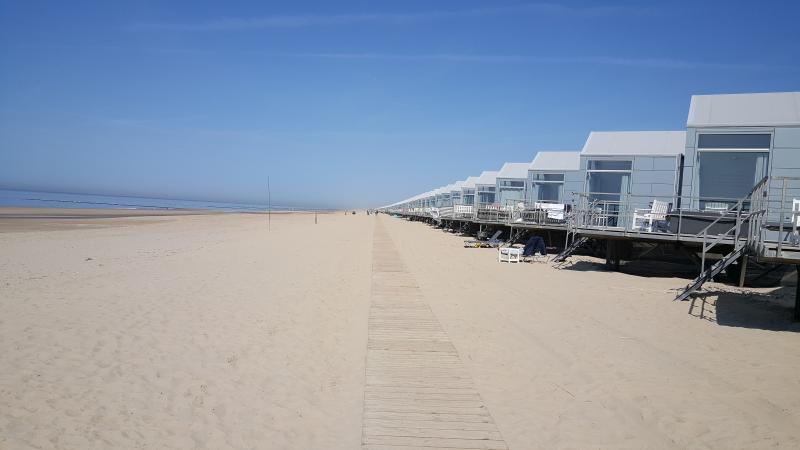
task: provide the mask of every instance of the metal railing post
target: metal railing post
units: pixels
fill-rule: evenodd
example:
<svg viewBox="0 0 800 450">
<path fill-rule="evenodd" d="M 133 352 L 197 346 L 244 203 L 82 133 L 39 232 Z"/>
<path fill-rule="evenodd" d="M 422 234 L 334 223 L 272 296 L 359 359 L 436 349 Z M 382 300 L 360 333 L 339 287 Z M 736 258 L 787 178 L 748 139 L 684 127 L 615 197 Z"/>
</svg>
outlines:
<svg viewBox="0 0 800 450">
<path fill-rule="evenodd" d="M 782 254 L 783 231 L 784 215 L 784 207 L 786 191 L 786 178 L 782 178 L 782 192 L 780 204 L 779 233 L 778 237 L 777 254 L 776 256 L 780 258 Z"/>
<path fill-rule="evenodd" d="M 734 244 L 735 244 L 734 248 L 737 249 L 739 248 L 739 238 L 741 223 L 741 206 L 737 209 L 736 224 L 734 232 Z"/>
<path fill-rule="evenodd" d="M 702 274 L 705 270 L 705 265 L 706 245 L 706 232 L 707 231 L 703 230 L 702 250 L 701 257 L 701 272 Z"/>
</svg>

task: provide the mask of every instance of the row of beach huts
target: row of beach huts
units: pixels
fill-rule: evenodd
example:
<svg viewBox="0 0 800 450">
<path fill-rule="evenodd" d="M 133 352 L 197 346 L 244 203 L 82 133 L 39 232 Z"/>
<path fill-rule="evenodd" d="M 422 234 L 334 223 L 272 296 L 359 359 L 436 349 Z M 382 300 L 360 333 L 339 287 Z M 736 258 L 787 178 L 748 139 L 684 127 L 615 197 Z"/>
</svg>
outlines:
<svg viewBox="0 0 800 450">
<path fill-rule="evenodd" d="M 683 299 L 699 289 L 703 283 L 725 271 L 738 273 L 743 284 L 748 260 L 763 264 L 800 264 L 800 92 L 767 93 L 691 96 L 686 130 L 666 131 L 591 131 L 581 151 L 538 151 L 531 162 L 505 163 L 497 170 L 490 170 L 386 206 L 378 210 L 414 220 L 422 220 L 456 231 L 474 231 L 484 235 L 487 230 L 504 230 L 505 241 L 511 243 L 526 234 L 546 232 L 563 245 L 555 261 L 562 261 L 587 242 L 603 242 L 608 263 L 617 266 L 626 246 L 639 243 L 677 247 L 696 258 L 701 272 L 677 298 Z"/>
</svg>

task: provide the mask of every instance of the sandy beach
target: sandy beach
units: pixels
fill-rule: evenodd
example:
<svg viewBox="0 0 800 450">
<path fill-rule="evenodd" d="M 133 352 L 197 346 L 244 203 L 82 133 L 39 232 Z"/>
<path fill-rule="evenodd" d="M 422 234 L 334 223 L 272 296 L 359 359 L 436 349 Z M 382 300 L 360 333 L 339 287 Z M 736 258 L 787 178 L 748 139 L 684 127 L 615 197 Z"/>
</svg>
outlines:
<svg viewBox="0 0 800 450">
<path fill-rule="evenodd" d="M 218 215 L 113 219 L 99 228 L 28 232 L 0 233 L 0 429 L 0 447 L 11 449 L 46 448 L 88 449 L 93 448 L 357 448 L 360 444 L 372 222 L 362 217 L 325 216 L 315 228 L 313 215 L 273 215 L 270 232 L 264 215 Z"/>
<path fill-rule="evenodd" d="M 159 215 L 136 217 L 56 218 L 48 211 L 27 211 L 24 217 L 0 217 L 0 449 L 206 448 L 211 449 L 501 448 L 520 449 L 585 448 L 798 448 L 800 440 L 800 326 L 790 323 L 779 298 L 793 299 L 794 287 L 755 289 L 747 297 L 729 285 L 708 284 L 709 294 L 688 314 L 689 303 L 671 301 L 687 279 L 670 276 L 639 276 L 604 271 L 594 259 L 580 258 L 560 270 L 543 263 L 510 265 L 498 263 L 494 249 L 463 249 L 461 237 L 388 216 L 321 214 L 275 214 L 268 230 L 266 216 L 255 214 Z M 449 429 L 431 418 L 443 404 L 475 409 L 486 420 Z M 422 356 L 427 344 L 440 350 L 436 361 Z M 779 301 L 767 303 L 760 298 L 771 292 Z M 402 413 L 424 416 L 414 420 L 394 416 Z M 404 389 L 387 385 L 404 377 Z M 423 364 L 425 374 L 409 373 Z"/>
</svg>

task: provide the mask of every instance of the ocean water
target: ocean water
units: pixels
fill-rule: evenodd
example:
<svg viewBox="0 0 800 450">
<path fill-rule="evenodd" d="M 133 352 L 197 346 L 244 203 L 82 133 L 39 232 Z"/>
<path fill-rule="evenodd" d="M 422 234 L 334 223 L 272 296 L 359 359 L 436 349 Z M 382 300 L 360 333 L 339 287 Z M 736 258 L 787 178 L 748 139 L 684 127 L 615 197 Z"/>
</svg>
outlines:
<svg viewBox="0 0 800 450">
<path fill-rule="evenodd" d="M 205 201 L 167 199 L 140 197 L 116 196 L 45 192 L 10 190 L 0 190 L 0 206 L 15 207 L 85 208 L 139 209 L 156 210 L 191 209 L 213 210 L 231 212 L 242 212 L 267 211 L 267 205 Z M 289 210 L 294 209 L 283 206 L 272 205 L 273 210 Z"/>
</svg>

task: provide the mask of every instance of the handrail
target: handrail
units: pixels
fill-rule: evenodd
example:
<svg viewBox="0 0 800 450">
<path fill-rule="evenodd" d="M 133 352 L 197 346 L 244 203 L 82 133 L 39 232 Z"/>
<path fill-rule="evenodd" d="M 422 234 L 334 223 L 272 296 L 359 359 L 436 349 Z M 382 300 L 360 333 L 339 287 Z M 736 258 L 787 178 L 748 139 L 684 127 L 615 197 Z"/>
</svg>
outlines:
<svg viewBox="0 0 800 450">
<path fill-rule="evenodd" d="M 750 190 L 746 196 L 739 199 L 735 207 L 730 207 L 723 212 L 728 213 L 732 211 L 736 207 L 737 212 L 741 214 L 741 209 L 743 206 L 745 200 L 751 199 L 754 192 L 761 187 L 767 183 L 768 177 L 764 177 Z M 703 234 L 714 225 L 726 216 L 723 214 L 719 215 L 721 216 L 712 222 L 702 230 L 695 235 L 696 237 L 700 237 L 700 234 Z"/>
<path fill-rule="evenodd" d="M 717 219 L 713 221 L 700 232 L 695 235 L 695 237 L 702 237 L 701 269 L 701 273 L 705 271 L 705 259 L 707 252 L 724 240 L 723 239 L 729 238 L 731 231 L 734 231 L 734 249 L 738 250 L 743 245 L 752 248 L 754 241 L 754 237 L 750 225 L 753 215 L 751 210 L 743 220 L 742 215 L 742 209 L 745 201 L 748 200 L 752 201 L 755 193 L 761 193 L 761 189 L 768 183 L 768 176 L 763 178 L 748 192 L 747 196 L 741 198 L 734 207 L 730 207 L 722 214 Z M 720 234 L 710 242 L 707 242 L 708 238 L 708 230 L 734 209 L 735 209 L 737 214 L 734 226 L 725 232 Z M 745 243 L 741 245 L 740 238 L 741 228 L 746 222 L 748 225 L 748 235 Z M 758 200 L 759 196 L 754 196 Z"/>
</svg>

